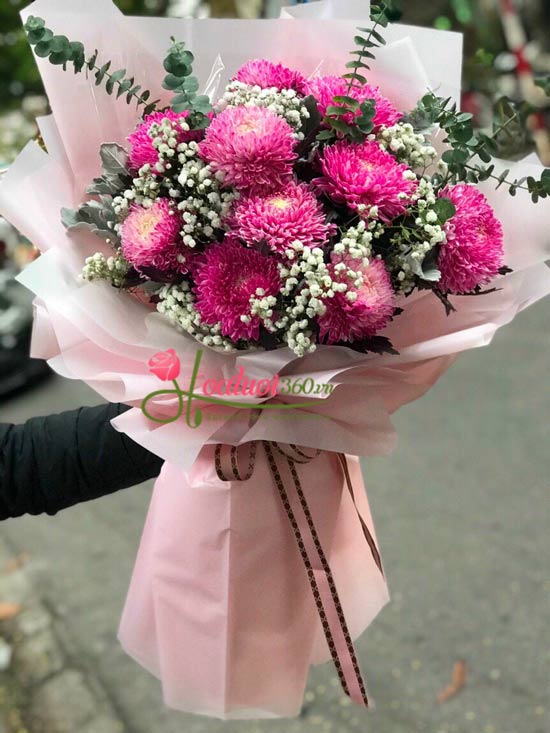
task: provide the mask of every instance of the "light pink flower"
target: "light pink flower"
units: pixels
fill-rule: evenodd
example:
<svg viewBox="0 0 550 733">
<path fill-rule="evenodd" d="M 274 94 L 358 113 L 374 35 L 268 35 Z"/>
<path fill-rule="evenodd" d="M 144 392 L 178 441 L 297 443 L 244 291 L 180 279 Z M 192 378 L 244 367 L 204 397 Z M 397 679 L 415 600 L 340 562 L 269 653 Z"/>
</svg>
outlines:
<svg viewBox="0 0 550 733">
<path fill-rule="evenodd" d="M 159 352 L 152 357 L 148 362 L 149 370 L 160 379 L 164 381 L 173 381 L 179 376 L 181 368 L 181 363 L 174 349 L 170 349 L 163 352 Z"/>
<path fill-rule="evenodd" d="M 387 98 L 383 96 L 379 88 L 368 84 L 361 86 L 354 86 L 348 91 L 348 81 L 339 76 L 324 76 L 307 80 L 306 93 L 313 96 L 317 101 L 320 114 L 325 117 L 327 108 L 334 105 L 339 106 L 333 101 L 335 96 L 348 96 L 360 102 L 372 99 L 376 102 L 376 115 L 373 121 L 376 129 L 383 125 L 388 127 L 397 123 L 403 116 Z M 360 115 L 360 109 L 354 114 L 350 113 L 341 118 L 349 124 L 353 123 L 356 116 Z"/>
<path fill-rule="evenodd" d="M 175 272 L 187 272 L 189 263 L 179 261 L 187 255 L 193 254 L 183 244 L 180 233 L 183 224 L 180 216 L 167 199 L 158 199 L 148 208 L 135 205 L 122 225 L 121 232 L 122 251 L 126 259 L 139 271 L 146 269 L 155 269 L 164 273 Z"/>
<path fill-rule="evenodd" d="M 375 335 L 389 323 L 395 311 L 396 300 L 390 277 L 382 260 L 371 260 L 367 266 L 357 260 L 348 259 L 347 263 L 354 271 L 362 273 L 364 281 L 362 286 L 358 288 L 352 285 L 347 289 L 358 297 L 353 301 L 348 300 L 347 293 L 337 293 L 331 298 L 327 297 L 323 299 L 326 309 L 326 313 L 318 318 L 321 341 L 328 344 L 361 341 Z M 344 274 L 337 273 L 334 264 L 329 267 L 333 279 L 349 283 Z"/>
<path fill-rule="evenodd" d="M 456 214 L 444 224 L 444 228 L 447 238 L 447 243 L 442 245 L 439 258 L 439 265 L 441 272 L 440 286 L 443 291 L 457 294 L 471 292 L 477 287 L 489 283 L 498 273 L 503 264 L 503 228 L 483 193 L 475 187 L 467 184 L 460 184 L 442 191 L 441 195 L 451 200 L 456 208 Z"/>
<path fill-rule="evenodd" d="M 266 108 L 265 107 L 229 107 L 213 120 L 206 132 L 205 139 L 200 145 L 200 153 L 204 160 L 210 163 L 214 171 L 223 173 L 225 184 L 243 191 L 277 190 L 290 179 L 296 154 L 294 150 L 295 140 L 292 128 L 285 120 Z"/>
<path fill-rule="evenodd" d="M 282 285 L 276 260 L 257 251 L 243 246 L 231 241 L 225 241 L 210 246 L 206 249 L 203 262 L 195 273 L 196 289 L 196 307 L 205 323 L 211 325 L 220 324 L 223 335 L 237 341 L 241 339 L 258 341 L 261 322 L 259 317 L 250 315 L 251 309 L 250 300 L 260 288 L 265 296 L 276 296 Z M 250 318 L 246 321 L 241 320 L 241 316 Z"/>
<path fill-rule="evenodd" d="M 158 150 L 153 146 L 152 137 L 148 134 L 152 124 L 157 123 L 161 123 L 164 119 L 168 119 L 173 122 L 187 117 L 188 111 L 177 113 L 170 109 L 166 109 L 168 110 L 155 112 L 145 117 L 142 123 L 140 123 L 134 132 L 127 138 L 130 145 L 129 156 L 129 165 L 132 170 L 136 171 L 147 164 L 155 166 L 159 159 Z M 177 137 L 179 142 L 187 142 L 191 140 L 199 140 L 202 136 L 202 131 L 192 131 L 186 132 L 182 129 Z"/>
<path fill-rule="evenodd" d="M 331 228 L 326 222 L 326 218 L 321 204 L 308 186 L 291 182 L 278 192 L 246 197 L 237 202 L 230 222 L 236 237 L 251 245 L 265 241 L 273 251 L 283 254 L 295 240 L 299 240 L 304 246 L 319 246 L 325 243 Z"/>
<path fill-rule="evenodd" d="M 301 73 L 286 67 L 279 63 L 277 64 L 264 59 L 256 59 L 248 62 L 240 68 L 234 78 L 235 80 L 252 86 L 256 85 L 262 88 L 293 89 L 300 93 L 304 92 L 306 85 L 306 79 Z"/>
<path fill-rule="evenodd" d="M 377 143 L 369 141 L 361 144 L 354 144 L 342 141 L 326 147 L 321 157 L 321 168 L 324 176 L 314 181 L 318 188 L 337 203 L 344 204 L 351 209 L 360 211 L 360 207 L 367 207 L 365 217 L 372 206 L 377 206 L 379 219 L 387 222 L 404 213 L 409 205 L 411 195 L 416 191 L 418 184 L 416 179 L 411 180 L 405 177 L 408 170 L 407 165 L 398 163 L 391 154 L 381 149 Z"/>
</svg>

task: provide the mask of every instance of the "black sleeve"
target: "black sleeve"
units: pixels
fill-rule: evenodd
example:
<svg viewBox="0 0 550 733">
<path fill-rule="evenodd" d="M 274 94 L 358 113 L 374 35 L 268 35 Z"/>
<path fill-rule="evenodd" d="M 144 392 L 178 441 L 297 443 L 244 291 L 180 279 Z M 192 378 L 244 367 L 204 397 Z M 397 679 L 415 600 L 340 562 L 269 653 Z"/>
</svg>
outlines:
<svg viewBox="0 0 550 733">
<path fill-rule="evenodd" d="M 29 420 L 23 425 L 0 425 L 0 519 L 28 514 L 54 514 L 64 508 L 132 486 L 158 475 L 162 461 L 110 426 L 110 420 L 128 408 L 124 405 L 108 404 Z"/>
</svg>

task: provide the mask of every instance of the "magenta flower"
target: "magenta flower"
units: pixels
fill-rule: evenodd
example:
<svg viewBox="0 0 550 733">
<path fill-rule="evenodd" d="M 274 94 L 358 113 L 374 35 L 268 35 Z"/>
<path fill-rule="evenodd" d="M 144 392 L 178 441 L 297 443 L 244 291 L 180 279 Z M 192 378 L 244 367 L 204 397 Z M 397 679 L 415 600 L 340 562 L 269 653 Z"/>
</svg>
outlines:
<svg viewBox="0 0 550 733">
<path fill-rule="evenodd" d="M 321 158 L 321 168 L 324 176 L 314 181 L 318 188 L 336 202 L 342 204 L 367 216 L 371 207 L 378 206 L 378 217 L 383 221 L 388 222 L 405 212 L 418 185 L 416 178 L 407 177 L 410 171 L 406 165 L 398 163 L 391 154 L 381 149 L 376 142 L 367 142 L 360 144 L 354 144 L 342 141 L 326 147 Z"/>
<path fill-rule="evenodd" d="M 292 182 L 278 192 L 246 197 L 237 202 L 230 222 L 236 236 L 250 245 L 265 241 L 273 251 L 283 255 L 294 241 L 298 240 L 305 246 L 318 246 L 325 243 L 332 228 L 326 222 L 326 218 L 321 204 L 307 185 Z"/>
<path fill-rule="evenodd" d="M 372 260 L 366 265 L 347 257 L 346 263 L 349 267 L 363 276 L 363 284 L 358 288 L 354 286 L 349 287 L 347 293 L 337 292 L 332 298 L 326 297 L 323 301 L 326 307 L 326 313 L 318 318 L 321 342 L 329 344 L 360 341 L 375 335 L 388 324 L 394 313 L 396 300 L 390 277 L 382 260 Z M 329 267 L 333 280 L 348 282 L 344 274 L 337 273 L 334 264 Z M 348 293 L 352 293 L 355 299 L 350 301 Z"/>
<path fill-rule="evenodd" d="M 163 381 L 173 381 L 179 376 L 181 368 L 181 363 L 173 348 L 156 354 L 148 361 L 149 371 Z"/>
<path fill-rule="evenodd" d="M 205 323 L 212 325 L 220 323 L 222 334 L 234 340 L 258 340 L 261 322 L 257 315 L 251 315 L 251 297 L 257 297 L 258 290 L 265 296 L 275 296 L 279 293 L 281 281 L 276 260 L 253 249 L 242 246 L 234 242 L 225 242 L 209 246 L 205 252 L 203 264 L 198 268 L 195 276 L 196 284 L 196 307 Z"/>
<path fill-rule="evenodd" d="M 189 112 L 176 113 L 170 109 L 160 112 L 155 112 L 145 117 L 142 123 L 140 123 L 134 132 L 127 138 L 130 145 L 129 156 L 129 163 L 130 169 L 136 171 L 147 164 L 155 166 L 159 159 L 158 150 L 153 146 L 152 137 L 148 134 L 152 124 L 157 123 L 161 123 L 164 119 L 168 119 L 174 122 L 186 118 Z M 182 129 L 178 136 L 179 142 L 187 142 L 191 140 L 199 140 L 202 136 L 202 131 L 192 131 L 186 132 Z"/>
<path fill-rule="evenodd" d="M 456 214 L 443 225 L 448 241 L 442 245 L 439 257 L 439 267 L 441 271 L 440 287 L 444 291 L 456 294 L 472 292 L 477 287 L 489 283 L 498 273 L 503 264 L 503 231 L 501 223 L 496 217 L 484 194 L 475 187 L 465 184 L 460 184 L 442 191 L 441 195 L 451 200 L 456 208 Z"/>
<path fill-rule="evenodd" d="M 327 107 L 338 104 L 333 101 L 335 96 L 348 96 L 360 102 L 372 99 L 376 102 L 376 115 L 374 119 L 375 130 L 381 126 L 389 127 L 395 124 L 402 118 L 402 114 L 395 108 L 391 101 L 382 95 L 379 87 L 369 85 L 355 86 L 348 90 L 348 81 L 339 76 L 322 76 L 307 81 L 306 93 L 313 96 L 317 101 L 320 114 L 325 117 Z M 355 117 L 360 115 L 360 109 L 355 115 L 350 113 L 341 118 L 348 124 L 352 124 Z"/>
<path fill-rule="evenodd" d="M 189 264 L 186 260 L 186 255 L 190 256 L 192 252 L 182 244 L 180 233 L 183 224 L 180 216 L 167 199 L 158 199 L 148 208 L 136 205 L 130 211 L 121 228 L 121 240 L 124 257 L 139 271 L 143 269 L 154 268 L 166 273 L 171 272 L 187 272 Z"/>
<path fill-rule="evenodd" d="M 292 128 L 285 120 L 266 108 L 254 107 L 229 107 L 213 120 L 206 132 L 204 141 L 200 145 L 200 155 L 210 164 L 214 171 L 223 173 L 225 184 L 246 192 L 279 189 L 291 178 L 293 161 L 297 158 L 294 149 L 295 140 Z"/>
<path fill-rule="evenodd" d="M 279 91 L 285 89 L 293 89 L 302 94 L 305 92 L 306 80 L 304 76 L 299 72 L 290 69 L 279 63 L 277 64 L 264 59 L 258 59 L 249 61 L 243 66 L 239 70 L 235 76 L 234 80 L 253 86 L 257 85 L 263 89 L 270 88 L 277 88 Z"/>
</svg>

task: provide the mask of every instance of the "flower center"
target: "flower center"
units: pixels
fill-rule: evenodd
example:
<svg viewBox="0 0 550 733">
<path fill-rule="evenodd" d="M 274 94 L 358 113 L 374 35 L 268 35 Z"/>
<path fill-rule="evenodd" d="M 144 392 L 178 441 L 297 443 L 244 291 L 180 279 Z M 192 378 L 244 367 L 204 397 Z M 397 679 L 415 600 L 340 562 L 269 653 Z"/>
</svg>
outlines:
<svg viewBox="0 0 550 733">
<path fill-rule="evenodd" d="M 365 160 L 361 160 L 359 164 L 361 168 L 361 169 L 369 171 L 374 169 L 374 165 L 371 161 Z"/>
<path fill-rule="evenodd" d="M 149 237 L 156 227 L 159 222 L 160 218 L 158 214 L 154 212 L 146 212 L 140 219 L 138 225 L 138 230 L 140 235 L 145 239 Z"/>
<path fill-rule="evenodd" d="M 258 126 L 257 121 L 252 118 L 244 119 L 240 124 L 236 126 L 236 130 L 239 135 L 245 135 L 258 130 Z"/>
<path fill-rule="evenodd" d="M 270 206 L 276 209 L 283 211 L 287 209 L 291 206 L 291 202 L 288 198 L 280 197 L 274 197 L 269 200 Z"/>
</svg>

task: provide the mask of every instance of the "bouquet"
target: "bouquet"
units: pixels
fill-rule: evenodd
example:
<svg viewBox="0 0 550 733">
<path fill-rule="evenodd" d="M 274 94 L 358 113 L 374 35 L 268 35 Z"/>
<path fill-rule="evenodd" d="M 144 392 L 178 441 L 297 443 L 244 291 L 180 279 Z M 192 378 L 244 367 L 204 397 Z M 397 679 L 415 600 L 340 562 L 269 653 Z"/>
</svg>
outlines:
<svg viewBox="0 0 550 733">
<path fill-rule="evenodd" d="M 288 716 L 298 714 L 310 664 L 332 658 L 345 693 L 365 708 L 370 703 L 353 644 L 388 600 L 386 581 L 356 456 L 391 452 L 396 440 L 388 415 L 425 392 L 465 349 L 483 345 L 520 310 L 550 292 L 550 276 L 544 264 L 546 202 L 550 189 L 550 175 L 531 159 L 508 167 L 495 158 L 496 140 L 517 116 L 513 109 L 491 135 L 474 131 L 471 116 L 457 110 L 461 42 L 456 35 L 389 25 L 389 7 L 372 6 L 370 23 L 333 19 L 334 4 L 321 2 L 285 14 L 311 17 L 276 21 L 147 21 L 125 18 L 105 0 L 90 14 L 84 3 L 41 0 L 25 16 L 25 29 L 40 61 L 54 116 L 40 122 L 48 155 L 32 144 L 21 154 L 0 188 L 0 209 L 45 252 L 20 278 L 37 294 L 34 351 L 65 376 L 83 379 L 106 398 L 135 406 L 113 423 L 166 461 L 155 489 L 118 636 L 126 651 L 161 680 L 168 706 L 225 718 Z M 104 28 L 115 55 L 92 51 Z M 191 53 L 214 44 L 219 55 L 213 59 Z M 355 3 L 340 3 L 339 14 L 355 12 Z M 158 59 L 171 31 L 173 36 L 163 63 Z M 350 61 L 346 54 L 349 37 L 355 39 Z M 75 70 L 77 85 L 62 70 Z"/>
</svg>

